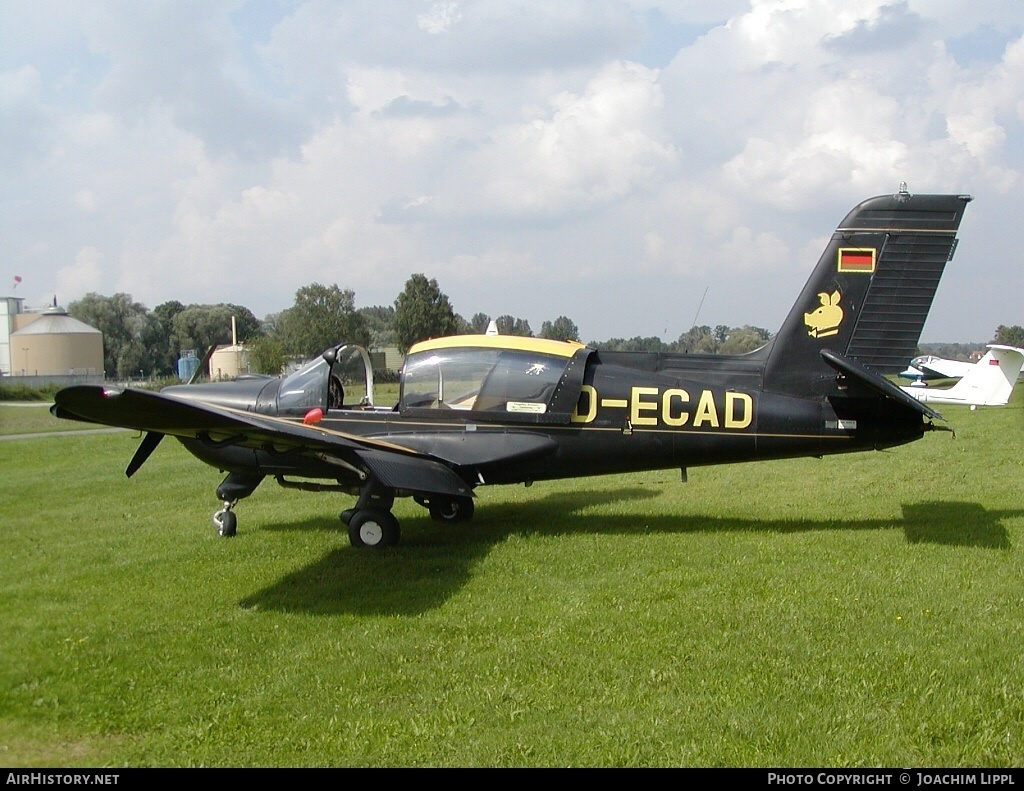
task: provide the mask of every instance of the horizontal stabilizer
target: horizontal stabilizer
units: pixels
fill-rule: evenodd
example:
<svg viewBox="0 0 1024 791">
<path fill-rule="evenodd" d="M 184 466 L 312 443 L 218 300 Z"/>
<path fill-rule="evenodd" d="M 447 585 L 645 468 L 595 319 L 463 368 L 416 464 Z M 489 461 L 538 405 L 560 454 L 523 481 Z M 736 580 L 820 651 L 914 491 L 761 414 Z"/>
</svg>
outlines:
<svg viewBox="0 0 1024 791">
<path fill-rule="evenodd" d="M 893 384 L 885 378 L 855 361 L 830 350 L 823 349 L 820 353 L 825 362 L 837 371 L 881 395 L 916 411 L 929 418 L 945 420 L 941 414 L 923 404 L 899 387 Z"/>
</svg>

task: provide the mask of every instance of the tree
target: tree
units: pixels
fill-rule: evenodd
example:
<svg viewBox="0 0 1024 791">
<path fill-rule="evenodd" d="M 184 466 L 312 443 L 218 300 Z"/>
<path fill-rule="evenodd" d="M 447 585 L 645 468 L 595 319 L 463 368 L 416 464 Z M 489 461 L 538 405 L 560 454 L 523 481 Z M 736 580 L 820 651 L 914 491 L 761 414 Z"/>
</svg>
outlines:
<svg viewBox="0 0 1024 791">
<path fill-rule="evenodd" d="M 232 318 L 235 319 L 237 341 L 242 344 L 261 334 L 261 326 L 259 320 L 246 308 L 228 303 L 212 305 L 190 305 L 177 312 L 172 319 L 173 333 L 173 340 L 178 346 L 176 353 L 188 349 L 194 349 L 201 355 L 211 346 L 230 344 L 232 340 Z"/>
<path fill-rule="evenodd" d="M 395 299 L 395 313 L 392 325 L 399 350 L 404 355 L 414 343 L 425 339 L 456 334 L 459 330 L 459 323 L 447 296 L 442 293 L 435 278 L 428 280 L 424 274 L 413 274 L 406 283 L 403 292 Z"/>
<path fill-rule="evenodd" d="M 341 290 L 335 283 L 328 287 L 315 282 L 297 290 L 294 305 L 277 315 L 276 334 L 286 354 L 310 358 L 330 347 L 342 343 L 353 343 L 365 346 L 370 346 L 371 337 L 363 316 L 354 308 L 354 292 L 350 289 Z"/>
<path fill-rule="evenodd" d="M 184 305 L 175 299 L 160 304 L 153 309 L 152 314 L 157 319 L 158 329 L 158 336 L 151 348 L 154 359 L 154 372 L 161 375 L 174 375 L 177 371 L 177 362 L 181 349 L 174 332 L 173 320 L 176 315 L 185 309 Z"/>
<path fill-rule="evenodd" d="M 478 311 L 469 322 L 470 330 L 472 334 L 485 334 L 492 318 L 487 314 Z"/>
<path fill-rule="evenodd" d="M 655 336 L 642 337 L 635 335 L 632 339 L 613 338 L 603 342 L 590 342 L 590 346 L 608 351 L 647 352 L 659 352 L 666 351 L 666 346 L 662 340 Z"/>
<path fill-rule="evenodd" d="M 560 316 L 553 322 L 544 321 L 542 325 L 539 337 L 550 339 L 568 341 L 580 341 L 578 326 L 566 316 Z"/>
<path fill-rule="evenodd" d="M 1024 327 L 1017 325 L 1010 326 L 1000 325 L 996 331 L 994 343 L 1012 346 L 1019 348 L 1024 348 Z"/>
<path fill-rule="evenodd" d="M 362 316 L 371 337 L 372 348 L 377 349 L 395 345 L 395 338 L 392 325 L 394 319 L 395 307 L 382 305 L 359 308 L 357 312 Z"/>
<path fill-rule="evenodd" d="M 719 347 L 717 351 L 722 354 L 740 354 L 752 351 L 764 345 L 771 338 L 771 332 L 760 328 L 747 325 L 741 328 L 731 328 L 728 332 L 726 339 Z"/>
<path fill-rule="evenodd" d="M 710 327 L 706 325 L 695 326 L 680 336 L 675 345 L 679 351 L 687 353 L 713 353 L 717 351 L 718 343 Z"/>
<path fill-rule="evenodd" d="M 254 373 L 260 373 L 275 376 L 280 373 L 286 361 L 283 345 L 273 337 L 259 336 L 248 341 L 246 345 L 249 352 L 249 360 L 250 370 Z"/>
<path fill-rule="evenodd" d="M 473 334 L 474 330 L 471 324 L 462 317 L 461 314 L 455 313 L 455 319 L 457 326 L 456 334 L 460 335 Z"/>
<path fill-rule="evenodd" d="M 68 314 L 101 331 L 104 344 L 104 371 L 106 376 L 122 378 L 152 374 L 154 366 L 154 355 L 151 350 L 159 345 L 160 329 L 158 319 L 150 314 L 144 304 L 134 302 L 130 294 L 120 293 L 108 297 L 95 293 L 89 293 L 80 300 L 69 304 Z"/>
<path fill-rule="evenodd" d="M 533 337 L 533 333 L 530 327 L 528 320 L 508 315 L 504 315 L 499 317 L 495 320 L 500 334 L 525 337 Z"/>
</svg>

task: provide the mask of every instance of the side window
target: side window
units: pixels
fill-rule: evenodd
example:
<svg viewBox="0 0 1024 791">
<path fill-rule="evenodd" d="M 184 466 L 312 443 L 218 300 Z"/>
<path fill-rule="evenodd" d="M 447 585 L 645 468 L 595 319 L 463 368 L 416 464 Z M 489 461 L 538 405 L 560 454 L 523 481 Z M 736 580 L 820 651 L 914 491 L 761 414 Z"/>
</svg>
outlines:
<svg viewBox="0 0 1024 791">
<path fill-rule="evenodd" d="M 497 352 L 490 350 L 472 350 L 430 351 L 406 359 L 403 378 L 402 408 L 434 408 L 464 410 L 476 409 L 476 402 L 482 383 L 497 360 Z"/>
<path fill-rule="evenodd" d="M 496 349 L 453 349 L 421 353 L 407 358 L 403 378 L 401 405 L 403 409 L 446 409 L 496 413 L 543 414 L 547 411 L 556 386 L 567 364 L 566 358 L 525 351 Z"/>
<path fill-rule="evenodd" d="M 494 410 L 514 413 L 541 414 L 546 412 L 557 384 L 566 366 L 566 359 L 551 356 L 517 351 L 508 351 L 503 354 L 488 376 L 482 387 L 476 408 L 480 410 Z"/>
</svg>

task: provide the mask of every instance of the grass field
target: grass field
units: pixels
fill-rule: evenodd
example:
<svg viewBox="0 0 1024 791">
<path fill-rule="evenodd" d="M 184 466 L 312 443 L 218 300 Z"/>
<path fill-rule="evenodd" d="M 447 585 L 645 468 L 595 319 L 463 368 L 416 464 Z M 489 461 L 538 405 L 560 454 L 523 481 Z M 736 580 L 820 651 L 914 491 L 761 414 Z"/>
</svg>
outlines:
<svg viewBox="0 0 1024 791">
<path fill-rule="evenodd" d="M 0 402 L 0 436 L 88 429 L 96 429 L 95 425 L 74 421 L 63 420 L 55 418 L 49 414 L 49 403 L 28 403 L 13 405 Z"/>
<path fill-rule="evenodd" d="M 439 526 L 409 500 L 398 501 L 404 543 L 384 552 L 351 549 L 336 514 L 352 499 L 290 491 L 267 483 L 239 505 L 239 536 L 219 539 L 210 521 L 219 475 L 167 441 L 131 481 L 121 472 L 139 441 L 130 434 L 60 436 L 0 443 L 4 537 L 0 568 L 0 766 L 1019 766 L 1024 764 L 1024 394 L 1019 390 L 1008 408 L 984 410 L 942 408 L 957 434 L 939 433 L 890 452 L 690 470 L 688 484 L 672 471 L 478 490 L 477 516 L 468 526 Z"/>
</svg>

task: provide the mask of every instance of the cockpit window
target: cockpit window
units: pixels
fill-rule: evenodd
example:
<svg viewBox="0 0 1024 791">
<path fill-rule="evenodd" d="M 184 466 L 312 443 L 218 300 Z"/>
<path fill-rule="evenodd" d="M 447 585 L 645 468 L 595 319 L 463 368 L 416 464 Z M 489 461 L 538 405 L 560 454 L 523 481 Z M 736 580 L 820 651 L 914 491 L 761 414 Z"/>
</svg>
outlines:
<svg viewBox="0 0 1024 791">
<path fill-rule="evenodd" d="M 286 414 L 293 411 L 304 411 L 315 407 L 326 408 L 328 398 L 328 375 L 330 367 L 322 357 L 318 357 L 284 379 L 278 394 L 278 409 L 280 414 Z"/>
<path fill-rule="evenodd" d="M 567 364 L 566 358 L 529 351 L 483 348 L 454 348 L 426 351 L 411 355 L 406 360 L 403 379 L 402 408 L 435 408 L 456 410 L 536 414 L 545 414 L 556 386 Z"/>
<path fill-rule="evenodd" d="M 372 381 L 367 378 L 369 362 L 365 352 L 361 347 L 350 345 L 339 348 L 336 353 L 336 360 L 332 366 L 329 386 L 328 409 L 364 407 L 372 403 Z"/>
<path fill-rule="evenodd" d="M 330 364 L 324 356 L 318 356 L 284 379 L 278 393 L 278 413 L 284 415 L 302 414 L 313 408 L 332 410 L 343 409 L 355 409 L 372 407 L 372 370 L 369 365 L 369 358 L 364 349 L 355 345 L 345 345 L 324 353 L 334 361 Z"/>
</svg>

